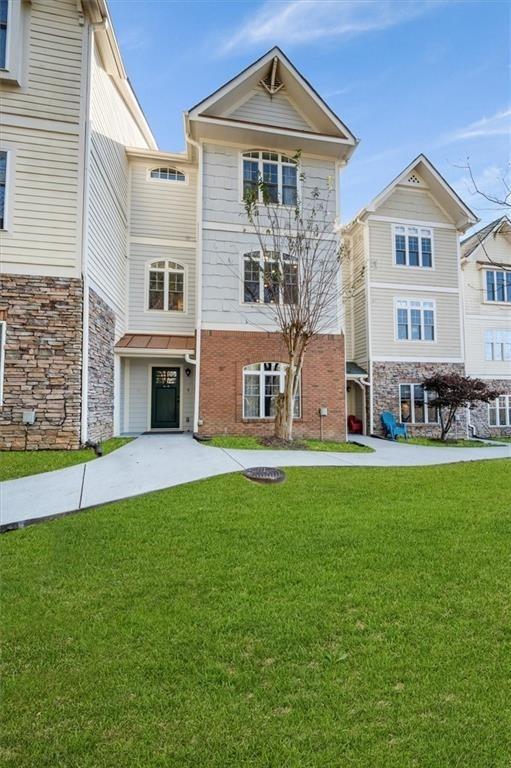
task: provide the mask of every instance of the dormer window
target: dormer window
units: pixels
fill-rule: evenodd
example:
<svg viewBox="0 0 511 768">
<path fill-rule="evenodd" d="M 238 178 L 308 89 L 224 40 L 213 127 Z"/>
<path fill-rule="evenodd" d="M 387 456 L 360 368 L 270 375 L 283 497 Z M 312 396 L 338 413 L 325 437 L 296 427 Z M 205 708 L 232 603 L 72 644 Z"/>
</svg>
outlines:
<svg viewBox="0 0 511 768">
<path fill-rule="evenodd" d="M 186 178 L 184 174 L 180 171 L 175 168 L 171 167 L 161 167 L 150 170 L 150 178 L 153 179 L 172 182 L 185 182 Z"/>
<path fill-rule="evenodd" d="M 291 158 L 281 153 L 253 150 L 242 154 L 243 170 L 243 200 L 247 199 L 247 196 L 255 196 L 256 201 L 293 206 L 297 204 L 297 162 Z"/>
</svg>

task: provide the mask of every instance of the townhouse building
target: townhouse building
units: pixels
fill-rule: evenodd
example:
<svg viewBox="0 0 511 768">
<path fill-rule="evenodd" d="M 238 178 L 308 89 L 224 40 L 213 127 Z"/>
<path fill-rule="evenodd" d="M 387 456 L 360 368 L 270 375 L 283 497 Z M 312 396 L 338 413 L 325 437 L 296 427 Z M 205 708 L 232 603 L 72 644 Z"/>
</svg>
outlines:
<svg viewBox="0 0 511 768">
<path fill-rule="evenodd" d="M 263 260 L 256 235 L 244 219 L 244 195 L 262 176 L 271 189 L 272 199 L 284 209 L 317 188 L 323 196 L 332 187 L 337 202 L 339 171 L 356 148 L 357 139 L 277 47 L 185 113 L 185 152 L 160 152 L 128 81 L 104 0 L 10 0 L 1 6 L 6 15 L 2 31 L 5 53 L 0 65 L 1 114 L 0 147 L 5 197 L 1 237 L 2 404 L 0 411 L 0 438 L 3 448 L 74 448 L 85 441 L 155 430 L 254 433 L 270 433 L 275 394 L 282 387 L 285 355 L 276 326 L 263 305 L 270 300 L 262 270 L 254 284 L 253 262 Z M 345 437 L 344 337 L 339 306 L 330 326 L 312 342 L 303 371 L 296 413 L 296 434 L 320 435 L 320 409 L 328 409 L 322 425 L 324 436 Z M 330 211 L 333 238 L 339 204 Z M 301 151 L 300 170 L 293 159 Z"/>
</svg>

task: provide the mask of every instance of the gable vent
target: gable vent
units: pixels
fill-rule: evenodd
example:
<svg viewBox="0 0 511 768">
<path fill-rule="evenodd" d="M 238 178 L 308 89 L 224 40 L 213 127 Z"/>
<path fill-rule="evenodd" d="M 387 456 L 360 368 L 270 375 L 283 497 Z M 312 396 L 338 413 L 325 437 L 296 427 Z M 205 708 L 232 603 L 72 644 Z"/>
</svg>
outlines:
<svg viewBox="0 0 511 768">
<path fill-rule="evenodd" d="M 274 95 L 285 86 L 279 77 L 279 62 L 278 57 L 274 57 L 267 74 L 260 82 L 263 87 L 271 97 Z"/>
<path fill-rule="evenodd" d="M 420 185 L 421 181 L 418 176 L 414 173 L 413 173 L 408 177 L 407 182 L 411 184 Z"/>
</svg>

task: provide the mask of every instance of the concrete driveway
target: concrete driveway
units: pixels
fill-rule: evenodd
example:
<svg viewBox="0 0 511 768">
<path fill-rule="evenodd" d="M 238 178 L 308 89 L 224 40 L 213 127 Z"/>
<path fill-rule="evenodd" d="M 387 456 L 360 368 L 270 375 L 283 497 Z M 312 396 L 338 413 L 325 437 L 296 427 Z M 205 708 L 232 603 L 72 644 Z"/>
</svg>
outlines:
<svg viewBox="0 0 511 768">
<path fill-rule="evenodd" d="M 144 435 L 106 456 L 87 463 L 52 472 L 4 482 L 0 486 L 1 530 L 18 527 L 30 522 L 145 493 L 255 466 L 414 466 L 511 457 L 511 445 L 476 448 L 450 448 L 414 446 L 366 437 L 356 439 L 376 449 L 374 453 L 339 453 L 303 451 L 264 451 L 221 449 L 198 443 L 189 435 L 152 434 Z"/>
</svg>

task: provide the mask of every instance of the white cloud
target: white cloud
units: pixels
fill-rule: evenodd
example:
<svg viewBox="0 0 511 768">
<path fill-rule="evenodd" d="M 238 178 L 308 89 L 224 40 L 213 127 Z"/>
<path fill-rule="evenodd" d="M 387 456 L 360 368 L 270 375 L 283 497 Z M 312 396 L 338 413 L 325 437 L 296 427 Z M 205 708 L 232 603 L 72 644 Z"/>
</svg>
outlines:
<svg viewBox="0 0 511 768">
<path fill-rule="evenodd" d="M 503 135 L 511 135 L 511 109 L 506 109 L 496 113 L 490 117 L 484 117 L 446 136 L 442 141 L 443 145 L 469 139 L 482 138 Z"/>
<path fill-rule="evenodd" d="M 286 45 L 309 43 L 330 39 L 345 39 L 373 31 L 380 31 L 403 23 L 427 12 L 441 4 L 442 0 L 409 0 L 405 3 L 392 0 L 377 0 L 373 2 L 363 2 L 359 0 L 321 0 L 293 0 L 285 3 L 268 0 L 223 44 L 223 53 L 264 44 L 270 46 L 276 43 Z"/>
</svg>

